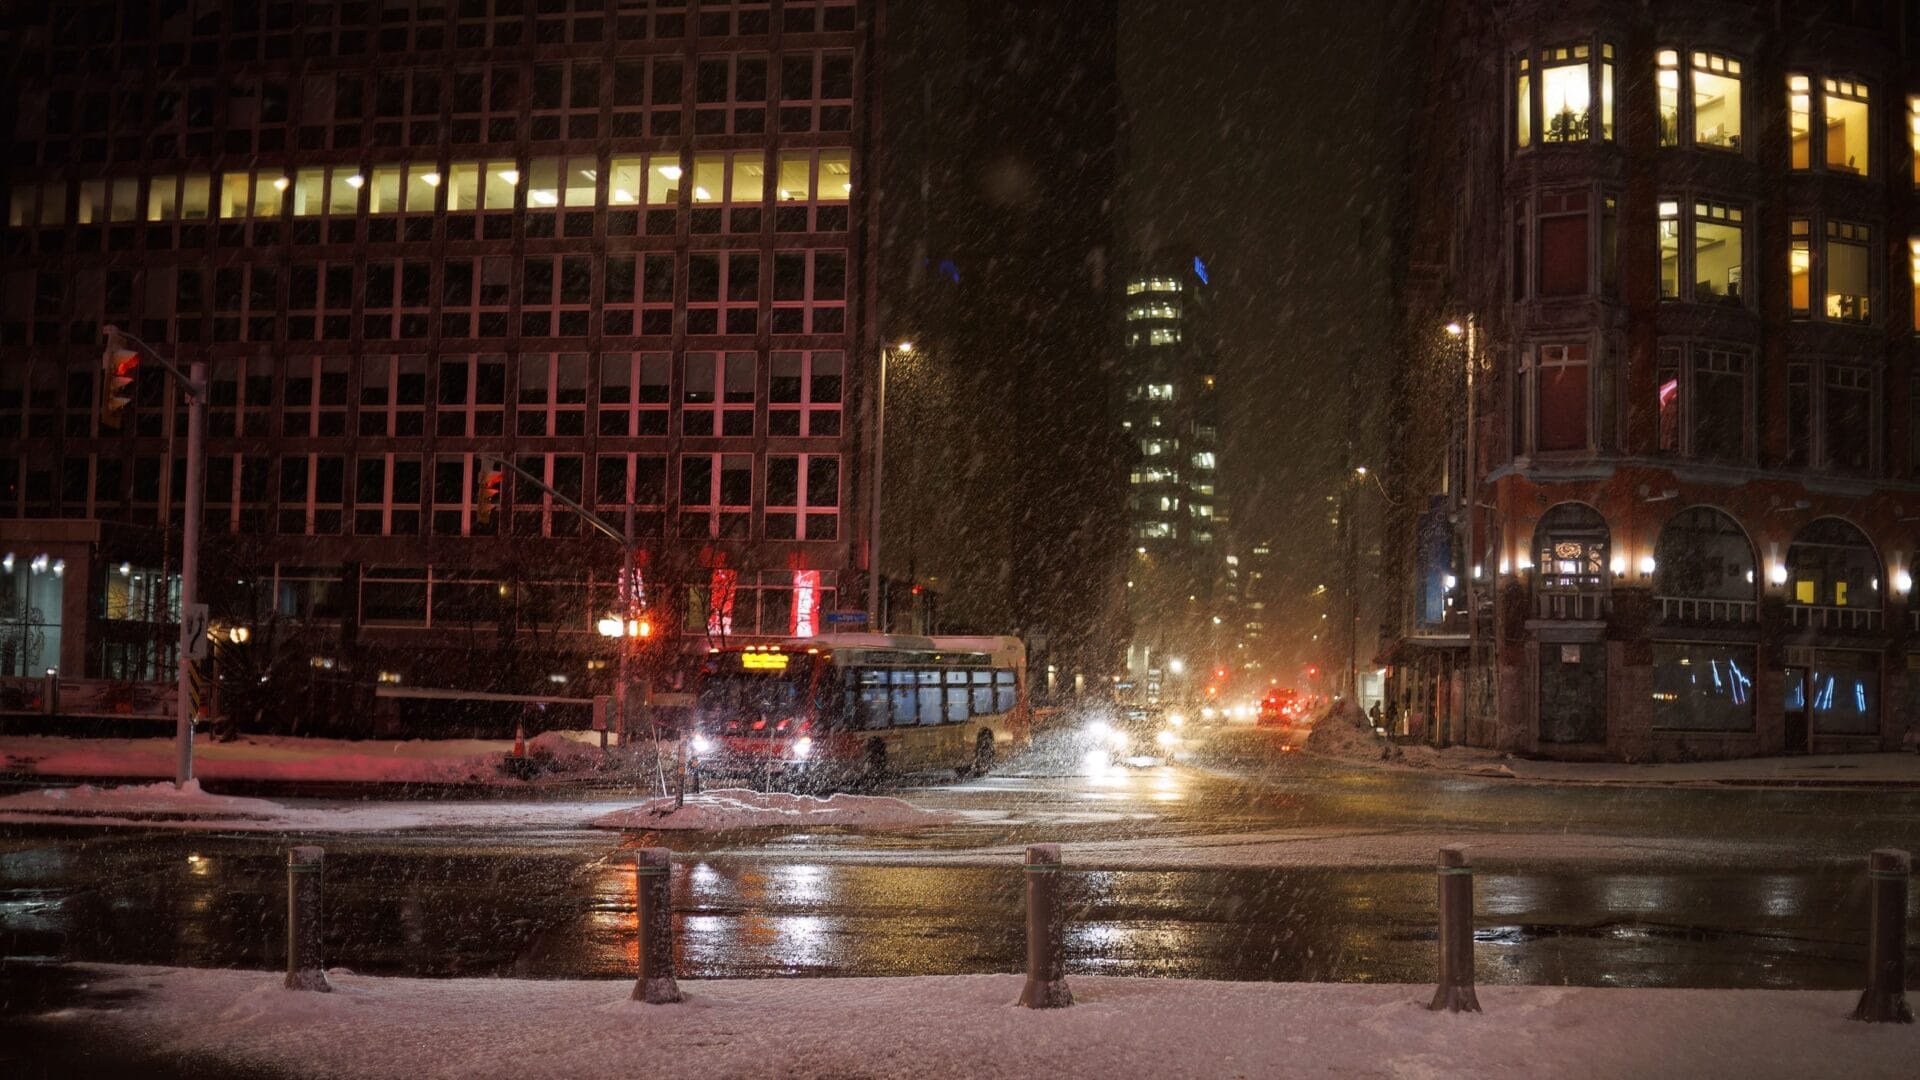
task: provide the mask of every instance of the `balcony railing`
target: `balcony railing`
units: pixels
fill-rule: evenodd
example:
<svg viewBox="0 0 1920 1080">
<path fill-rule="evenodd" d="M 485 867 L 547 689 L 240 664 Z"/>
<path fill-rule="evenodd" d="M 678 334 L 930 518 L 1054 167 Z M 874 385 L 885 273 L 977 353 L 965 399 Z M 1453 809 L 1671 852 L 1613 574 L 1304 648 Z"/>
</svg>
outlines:
<svg viewBox="0 0 1920 1080">
<path fill-rule="evenodd" d="M 1864 632 L 1880 630 L 1882 623 L 1882 612 L 1876 608 L 1789 604 L 1787 608 L 1791 625 L 1795 627 L 1822 630 Z"/>
<path fill-rule="evenodd" d="M 1738 600 L 1667 596 L 1657 596 L 1659 617 L 1662 622 L 1692 624 L 1751 624 L 1757 620 L 1757 603 L 1749 600 Z"/>
<path fill-rule="evenodd" d="M 1537 619 L 1564 621 L 1600 621 L 1606 617 L 1609 606 L 1609 599 L 1607 593 L 1590 591 L 1537 591 L 1535 595 L 1534 614 Z"/>
</svg>

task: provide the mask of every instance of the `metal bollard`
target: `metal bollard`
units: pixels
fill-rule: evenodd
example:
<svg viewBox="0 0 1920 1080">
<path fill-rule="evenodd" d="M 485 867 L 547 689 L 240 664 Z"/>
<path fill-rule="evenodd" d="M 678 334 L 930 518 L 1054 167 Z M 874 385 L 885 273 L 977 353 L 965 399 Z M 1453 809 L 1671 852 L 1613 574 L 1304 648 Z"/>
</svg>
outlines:
<svg viewBox="0 0 1920 1080">
<path fill-rule="evenodd" d="M 298 846 L 288 850 L 288 937 L 287 972 L 284 985 L 287 989 L 326 992 L 331 990 L 324 971 L 322 956 L 323 933 L 322 890 L 324 850 L 317 846 Z"/>
<path fill-rule="evenodd" d="M 1855 1021 L 1913 1023 L 1915 1017 L 1905 997 L 1906 918 L 1911 865 L 1910 853 L 1896 849 L 1879 849 L 1870 853 L 1868 868 L 1871 893 L 1867 986 L 1851 1016 Z"/>
<path fill-rule="evenodd" d="M 1454 847 L 1440 849 L 1437 864 L 1439 911 L 1439 984 L 1429 1008 L 1435 1010 L 1481 1012 L 1474 986 L 1473 896 L 1472 871 L 1464 849 Z"/>
<path fill-rule="evenodd" d="M 1064 918 L 1057 901 L 1057 885 L 1061 864 L 1061 850 L 1059 844 L 1041 844 L 1027 846 L 1024 867 L 1026 883 L 1027 977 L 1018 1004 L 1028 1008 L 1056 1008 L 1072 1005 L 1072 996 L 1066 981 L 1063 935 Z"/>
<path fill-rule="evenodd" d="M 650 1004 L 666 1004 L 683 1000 L 675 982 L 671 914 L 671 853 L 665 847 L 640 848 L 635 854 L 638 900 L 639 976 L 631 998 Z"/>
</svg>

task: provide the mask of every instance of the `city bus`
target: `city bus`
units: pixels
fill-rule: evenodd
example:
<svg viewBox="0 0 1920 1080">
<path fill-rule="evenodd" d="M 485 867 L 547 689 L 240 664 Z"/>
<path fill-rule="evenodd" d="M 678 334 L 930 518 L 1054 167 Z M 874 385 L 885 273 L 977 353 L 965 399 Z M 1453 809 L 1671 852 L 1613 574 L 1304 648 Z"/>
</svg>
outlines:
<svg viewBox="0 0 1920 1080">
<path fill-rule="evenodd" d="M 799 782 L 811 787 L 877 781 L 890 775 L 950 769 L 963 776 L 984 774 L 1004 755 L 1030 742 L 1024 644 L 1008 636 L 924 637 L 860 633 L 835 635 L 710 650 L 694 683 L 689 750 L 699 775 Z"/>
</svg>

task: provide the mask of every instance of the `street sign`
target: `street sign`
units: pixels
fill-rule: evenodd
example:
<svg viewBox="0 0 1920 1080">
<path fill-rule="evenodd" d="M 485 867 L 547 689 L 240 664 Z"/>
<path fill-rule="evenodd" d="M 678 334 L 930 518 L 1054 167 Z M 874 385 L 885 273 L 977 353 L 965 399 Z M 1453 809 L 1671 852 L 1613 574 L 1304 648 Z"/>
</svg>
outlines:
<svg viewBox="0 0 1920 1080">
<path fill-rule="evenodd" d="M 865 625 L 869 619 L 865 611 L 828 611 L 822 616 L 824 623 L 831 625 Z"/>
<path fill-rule="evenodd" d="M 206 660 L 208 653 L 209 608 L 205 603 L 195 603 L 185 606 L 185 627 L 188 646 L 188 658 L 195 661 Z"/>
</svg>

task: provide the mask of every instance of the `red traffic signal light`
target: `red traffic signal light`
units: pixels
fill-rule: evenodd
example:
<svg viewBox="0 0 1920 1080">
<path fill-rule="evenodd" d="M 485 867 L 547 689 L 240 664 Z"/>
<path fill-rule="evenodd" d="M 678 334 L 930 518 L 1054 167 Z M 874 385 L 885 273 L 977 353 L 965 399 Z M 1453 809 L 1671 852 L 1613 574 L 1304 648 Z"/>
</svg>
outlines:
<svg viewBox="0 0 1920 1080">
<path fill-rule="evenodd" d="M 498 507 L 503 479 L 503 471 L 493 470 L 482 476 L 476 497 L 475 514 L 477 522 L 484 525 L 491 521 Z"/>
<path fill-rule="evenodd" d="M 109 343 L 104 355 L 100 402 L 99 422 L 103 429 L 119 431 L 123 422 L 123 413 L 131 403 L 134 384 L 140 361 L 138 352 Z"/>
<path fill-rule="evenodd" d="M 1309 665 L 1307 669 L 1307 675 L 1310 677 L 1317 677 L 1319 673 L 1319 668 L 1315 665 Z"/>
<path fill-rule="evenodd" d="M 1224 667 L 1218 667 L 1214 671 L 1215 678 L 1223 680 L 1227 678 L 1228 674 L 1228 669 Z"/>
</svg>

